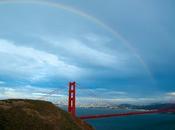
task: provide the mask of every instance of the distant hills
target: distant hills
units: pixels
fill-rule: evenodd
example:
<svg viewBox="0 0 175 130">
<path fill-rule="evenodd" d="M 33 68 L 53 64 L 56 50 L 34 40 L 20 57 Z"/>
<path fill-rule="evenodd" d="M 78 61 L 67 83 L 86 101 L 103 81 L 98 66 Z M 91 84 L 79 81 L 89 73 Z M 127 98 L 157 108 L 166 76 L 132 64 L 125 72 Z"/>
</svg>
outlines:
<svg viewBox="0 0 175 130">
<path fill-rule="evenodd" d="M 35 100 L 28 100 L 16 99 L 12 99 L 10 100 L 0 100 L 0 130 L 93 130 L 93 128 L 85 122 L 77 118 L 73 118 L 66 112 L 60 109 L 51 103 L 50 102 Z"/>
<path fill-rule="evenodd" d="M 136 109 L 143 109 L 147 110 L 158 109 L 171 109 L 169 108 L 174 109 L 175 109 L 175 104 L 171 103 L 153 103 L 155 104 L 143 105 L 138 105 L 124 104 L 118 105 L 117 107 L 121 108 Z"/>
</svg>

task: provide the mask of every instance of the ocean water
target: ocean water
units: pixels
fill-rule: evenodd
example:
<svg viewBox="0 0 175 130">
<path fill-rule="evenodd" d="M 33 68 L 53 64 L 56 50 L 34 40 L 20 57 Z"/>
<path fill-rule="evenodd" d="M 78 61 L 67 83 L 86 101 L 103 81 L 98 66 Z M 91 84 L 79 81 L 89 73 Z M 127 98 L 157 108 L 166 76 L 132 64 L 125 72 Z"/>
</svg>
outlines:
<svg viewBox="0 0 175 130">
<path fill-rule="evenodd" d="M 172 114 L 164 113 L 162 114 L 155 114 L 141 115 L 133 116 L 117 117 L 107 118 L 95 119 L 91 119 L 85 120 L 90 124 L 97 130 L 175 130 L 175 114 Z M 123 110 L 118 110 L 103 108 L 78 108 L 77 110 L 77 114 L 80 115 L 99 114 L 114 113 L 123 112 Z"/>
</svg>

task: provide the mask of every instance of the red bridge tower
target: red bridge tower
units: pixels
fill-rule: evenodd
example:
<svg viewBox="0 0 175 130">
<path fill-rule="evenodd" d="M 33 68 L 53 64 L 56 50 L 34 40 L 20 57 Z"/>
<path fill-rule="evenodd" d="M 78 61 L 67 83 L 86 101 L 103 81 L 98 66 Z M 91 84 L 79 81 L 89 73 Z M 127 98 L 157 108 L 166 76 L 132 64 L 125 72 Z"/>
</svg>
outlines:
<svg viewBox="0 0 175 130">
<path fill-rule="evenodd" d="M 76 82 L 69 82 L 69 91 L 68 104 L 68 112 L 71 113 L 72 116 L 76 116 L 76 96 L 75 98 L 76 94 L 75 96 L 76 92 L 75 90 L 76 84 Z"/>
</svg>

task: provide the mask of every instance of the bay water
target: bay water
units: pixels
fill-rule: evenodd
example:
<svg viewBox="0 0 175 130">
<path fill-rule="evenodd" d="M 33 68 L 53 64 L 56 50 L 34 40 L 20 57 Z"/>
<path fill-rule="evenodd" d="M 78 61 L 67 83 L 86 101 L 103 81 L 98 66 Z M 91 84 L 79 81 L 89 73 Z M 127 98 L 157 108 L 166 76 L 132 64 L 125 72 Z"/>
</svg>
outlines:
<svg viewBox="0 0 175 130">
<path fill-rule="evenodd" d="M 84 120 L 93 126 L 96 130 L 175 130 L 175 114 L 165 113 L 161 113 L 163 114 L 153 114 L 141 115 L 118 117 L 106 118 L 96 119 L 92 119 Z M 77 108 L 77 114 L 80 115 L 86 115 L 103 114 L 112 113 L 127 112 L 127 110 L 122 110 L 106 108 Z"/>
</svg>

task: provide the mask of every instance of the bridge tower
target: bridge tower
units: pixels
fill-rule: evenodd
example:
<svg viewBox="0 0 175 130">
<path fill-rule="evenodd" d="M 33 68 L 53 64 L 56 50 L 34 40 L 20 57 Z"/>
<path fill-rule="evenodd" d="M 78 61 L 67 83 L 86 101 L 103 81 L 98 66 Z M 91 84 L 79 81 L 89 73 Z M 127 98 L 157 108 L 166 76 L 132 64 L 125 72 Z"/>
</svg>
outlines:
<svg viewBox="0 0 175 130">
<path fill-rule="evenodd" d="M 76 82 L 69 82 L 69 90 L 68 94 L 69 92 L 68 103 L 68 112 L 71 113 L 72 116 L 76 116 L 76 94 L 75 96 L 76 92 L 76 88 L 75 90 L 76 84 Z"/>
</svg>

